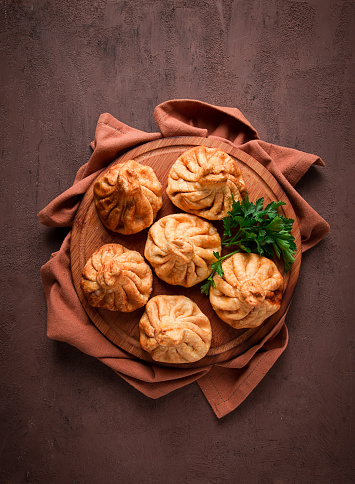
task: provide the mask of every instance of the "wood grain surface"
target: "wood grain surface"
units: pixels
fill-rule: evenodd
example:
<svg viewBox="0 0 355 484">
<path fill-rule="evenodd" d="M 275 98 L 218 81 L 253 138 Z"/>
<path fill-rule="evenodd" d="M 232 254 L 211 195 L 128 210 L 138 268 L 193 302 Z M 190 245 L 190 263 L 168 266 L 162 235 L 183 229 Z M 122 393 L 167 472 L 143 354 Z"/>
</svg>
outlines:
<svg viewBox="0 0 355 484">
<path fill-rule="evenodd" d="M 284 192 L 273 176 L 259 163 L 246 153 L 223 142 L 211 139 L 192 137 L 176 137 L 163 139 L 144 144 L 130 151 L 115 161 L 114 165 L 132 159 L 153 168 L 163 187 L 163 208 L 159 211 L 157 219 L 172 213 L 181 212 L 172 203 L 166 194 L 167 178 L 171 166 L 182 153 L 193 146 L 203 145 L 224 150 L 235 159 L 242 171 L 250 200 L 255 202 L 259 198 L 264 197 L 264 206 L 270 202 L 282 200 L 287 204 L 281 208 L 285 216 L 294 219 L 293 233 L 297 247 L 295 261 L 289 273 L 285 274 L 282 261 L 274 260 L 284 277 L 284 293 L 279 311 L 266 320 L 259 328 L 236 330 L 220 320 L 212 308 L 208 297 L 200 293 L 201 283 L 187 289 L 180 286 L 172 286 L 161 280 L 154 274 L 152 297 L 162 294 L 177 295 L 188 295 L 210 319 L 212 330 L 212 343 L 208 354 L 197 362 L 172 366 L 198 367 L 224 361 L 245 351 L 264 337 L 274 326 L 287 309 L 298 278 L 301 261 L 301 243 L 298 225 L 293 209 Z M 143 255 L 148 229 L 133 235 L 123 235 L 114 233 L 106 229 L 99 219 L 93 199 L 93 183 L 83 198 L 76 216 L 71 237 L 71 260 L 73 281 L 81 303 L 91 320 L 107 338 L 121 348 L 145 361 L 153 361 L 148 353 L 141 348 L 139 340 L 139 321 L 144 311 L 144 307 L 130 313 L 115 312 L 91 306 L 80 286 L 80 281 L 83 268 L 93 252 L 103 245 L 109 243 L 118 243 L 132 250 L 136 250 Z M 215 224 L 222 235 L 223 226 L 220 222 Z"/>
</svg>

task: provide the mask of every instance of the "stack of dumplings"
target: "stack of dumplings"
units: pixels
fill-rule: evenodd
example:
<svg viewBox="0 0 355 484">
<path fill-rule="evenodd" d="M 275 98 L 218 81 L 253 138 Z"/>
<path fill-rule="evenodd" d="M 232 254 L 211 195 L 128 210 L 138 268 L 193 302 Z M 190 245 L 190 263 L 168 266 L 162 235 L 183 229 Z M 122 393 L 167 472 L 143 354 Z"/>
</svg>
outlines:
<svg viewBox="0 0 355 484">
<path fill-rule="evenodd" d="M 184 152 L 173 164 L 169 172 L 166 193 L 173 204 L 185 212 L 164 216 L 154 223 L 162 204 L 162 187 L 153 169 L 132 160 L 113 165 L 98 178 L 93 187 L 93 197 L 97 213 L 104 226 L 110 231 L 125 235 L 135 234 L 149 227 L 144 250 L 145 260 L 141 254 L 120 244 L 106 244 L 95 251 L 87 261 L 82 272 L 80 285 L 90 305 L 112 311 L 129 312 L 145 307 L 139 322 L 140 345 L 154 361 L 170 364 L 192 363 L 206 356 L 211 346 L 212 332 L 209 319 L 189 297 L 161 295 L 150 298 L 153 288 L 153 270 L 158 278 L 171 285 L 189 288 L 205 280 L 212 272 L 212 265 L 216 260 L 214 253 L 221 253 L 221 239 L 217 230 L 211 222 L 223 219 L 231 209 L 233 200 L 242 201 L 247 193 L 241 170 L 235 160 L 226 153 L 218 149 L 197 146 Z M 237 329 L 257 327 L 267 318 L 279 309 L 283 292 L 283 278 L 274 263 L 270 260 L 255 254 L 238 253 L 223 260 L 223 278 L 216 272 L 209 294 L 211 306 L 222 321 Z"/>
</svg>

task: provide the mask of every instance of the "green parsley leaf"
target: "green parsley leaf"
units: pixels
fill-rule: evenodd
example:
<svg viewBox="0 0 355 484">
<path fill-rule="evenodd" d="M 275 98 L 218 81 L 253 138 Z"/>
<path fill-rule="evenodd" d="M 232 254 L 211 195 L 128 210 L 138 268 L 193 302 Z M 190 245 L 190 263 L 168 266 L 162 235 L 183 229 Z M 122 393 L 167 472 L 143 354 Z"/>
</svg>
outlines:
<svg viewBox="0 0 355 484">
<path fill-rule="evenodd" d="M 286 204 L 284 201 L 272 201 L 263 209 L 264 200 L 263 196 L 254 203 L 250 202 L 247 194 L 244 200 L 236 202 L 233 198 L 232 207 L 227 217 L 223 218 L 223 229 L 222 246 L 229 247 L 235 246 L 237 249 L 230 253 L 222 257 L 217 251 L 213 253 L 216 259 L 212 264 L 212 273 L 201 288 L 201 292 L 208 295 L 211 286 L 215 287 L 214 276 L 217 272 L 222 278 L 224 274 L 222 266 L 222 262 L 227 258 L 236 253 L 242 251 L 249 253 L 256 253 L 271 258 L 275 256 L 280 259 L 283 258 L 286 273 L 290 271 L 291 266 L 294 262 L 294 257 L 296 250 L 296 246 L 293 235 L 291 233 L 294 220 L 279 214 L 278 208 Z"/>
<path fill-rule="evenodd" d="M 201 293 L 204 294 L 209 295 L 211 285 L 215 284 L 212 278 L 211 280 L 210 277 L 206 280 L 206 283 L 201 286 Z"/>
</svg>

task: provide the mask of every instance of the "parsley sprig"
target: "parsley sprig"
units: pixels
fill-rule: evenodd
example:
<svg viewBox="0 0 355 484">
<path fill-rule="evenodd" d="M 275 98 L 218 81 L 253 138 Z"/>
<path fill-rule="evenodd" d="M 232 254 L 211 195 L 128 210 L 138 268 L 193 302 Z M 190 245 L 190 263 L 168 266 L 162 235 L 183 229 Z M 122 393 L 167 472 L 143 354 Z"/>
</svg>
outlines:
<svg viewBox="0 0 355 484">
<path fill-rule="evenodd" d="M 248 194 L 242 202 L 233 200 L 232 208 L 227 217 L 223 218 L 223 224 L 224 230 L 222 240 L 222 246 L 229 247 L 237 247 L 237 249 L 223 256 L 217 252 L 212 252 L 216 259 L 212 264 L 212 273 L 201 287 L 201 292 L 208 295 L 211 286 L 216 287 L 213 278 L 216 272 L 223 278 L 224 272 L 222 266 L 222 262 L 233 254 L 243 251 L 249 253 L 256 253 L 263 256 L 271 258 L 275 255 L 279 258 L 283 258 L 286 273 L 289 271 L 294 261 L 294 256 L 296 249 L 294 238 L 291 232 L 294 220 L 280 215 L 277 209 L 281 206 L 287 204 L 283 201 L 272 201 L 263 209 L 264 200 L 263 196 L 254 203 L 249 201 Z"/>
</svg>

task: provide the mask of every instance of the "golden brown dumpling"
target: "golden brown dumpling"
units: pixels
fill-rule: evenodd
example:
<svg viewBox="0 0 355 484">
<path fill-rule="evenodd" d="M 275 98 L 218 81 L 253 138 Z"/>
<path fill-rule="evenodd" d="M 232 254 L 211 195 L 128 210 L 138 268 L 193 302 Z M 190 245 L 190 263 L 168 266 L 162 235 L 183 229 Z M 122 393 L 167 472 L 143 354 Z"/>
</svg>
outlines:
<svg viewBox="0 0 355 484">
<path fill-rule="evenodd" d="M 221 240 L 216 228 L 208 221 L 193 215 L 182 213 L 169 215 L 155 222 L 149 230 L 144 254 L 159 278 L 170 284 L 190 287 L 206 279 L 212 272 L 211 265 L 215 260 L 214 251 L 221 252 Z"/>
<path fill-rule="evenodd" d="M 212 334 L 209 320 L 192 300 L 185 296 L 173 296 L 162 295 L 156 296 L 149 300 L 146 306 L 145 311 L 139 323 L 140 335 L 140 343 L 143 349 L 148 352 L 155 361 L 167 363 L 185 363 L 198 361 L 206 355 L 210 347 Z"/>
<path fill-rule="evenodd" d="M 166 192 L 174 205 L 187 212 L 211 220 L 219 220 L 227 216 L 227 212 L 231 210 L 233 197 L 236 201 L 240 201 L 246 196 L 246 189 L 240 168 L 235 160 L 225 152 L 214 148 L 208 148 L 201 145 L 185 151 L 173 164 L 168 175 L 168 184 Z"/>
<path fill-rule="evenodd" d="M 94 185 L 94 200 L 98 215 L 103 224 L 111 231 L 127 235 L 137 233 L 150 226 L 156 217 L 157 213 L 162 205 L 162 192 L 161 185 L 151 167 L 143 165 L 133 160 L 130 160 L 123 163 L 114 165 L 106 172 L 98 178 Z"/>
<path fill-rule="evenodd" d="M 131 312 L 145 305 L 148 300 L 152 290 L 153 278 L 152 272 L 149 266 L 142 257 L 140 253 L 128 249 L 119 244 L 106 244 L 97 250 L 88 260 L 83 270 L 81 280 L 81 286 L 91 306 L 104 308 L 112 311 Z"/>
<path fill-rule="evenodd" d="M 226 259 L 222 264 L 224 275 L 222 279 L 217 273 L 213 278 L 216 286 L 210 288 L 210 302 L 220 319 L 237 329 L 257 327 L 267 318 L 280 309 L 283 291 L 283 278 L 273 261 L 256 254 L 237 253 Z"/>
</svg>

